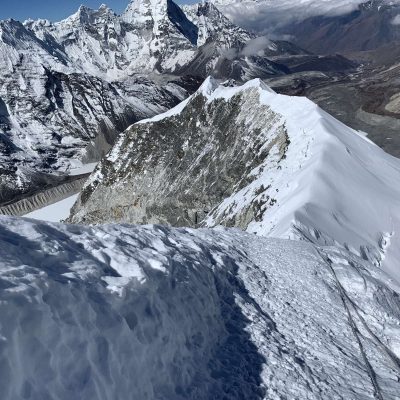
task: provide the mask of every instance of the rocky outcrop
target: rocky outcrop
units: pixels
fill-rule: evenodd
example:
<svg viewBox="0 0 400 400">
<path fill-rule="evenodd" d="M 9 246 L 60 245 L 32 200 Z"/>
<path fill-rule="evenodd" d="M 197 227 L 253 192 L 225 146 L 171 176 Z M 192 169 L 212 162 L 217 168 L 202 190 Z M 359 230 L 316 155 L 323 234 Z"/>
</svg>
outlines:
<svg viewBox="0 0 400 400">
<path fill-rule="evenodd" d="M 278 166 L 284 158 L 289 142 L 283 120 L 266 105 L 260 103 L 258 89 L 251 86 L 226 100 L 222 97 L 210 100 L 211 93 L 216 90 L 215 81 L 209 79 L 186 104 L 181 112 L 171 116 L 143 122 L 134 125 L 123 134 L 114 148 L 102 162 L 83 189 L 78 203 L 73 210 L 72 222 L 95 223 L 113 221 L 139 223 L 161 223 L 179 226 L 198 226 L 211 210 L 225 198 L 249 184 L 254 179 L 250 172 L 267 159 Z M 238 224 L 244 228 L 259 212 L 255 206 L 254 212 L 244 216 Z M 251 119 L 248 112 L 251 108 Z"/>
</svg>

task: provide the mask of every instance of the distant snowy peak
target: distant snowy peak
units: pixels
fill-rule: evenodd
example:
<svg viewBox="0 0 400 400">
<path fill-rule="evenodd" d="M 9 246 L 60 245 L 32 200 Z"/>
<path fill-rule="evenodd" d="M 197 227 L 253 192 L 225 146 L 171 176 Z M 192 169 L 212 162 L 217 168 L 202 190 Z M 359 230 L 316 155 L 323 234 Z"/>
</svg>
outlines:
<svg viewBox="0 0 400 400">
<path fill-rule="evenodd" d="M 145 24 L 150 21 L 159 21 L 165 18 L 167 14 L 169 0 L 132 0 L 129 4 L 126 9 L 122 15 L 122 19 L 126 22 L 130 23 L 139 24 L 141 23 Z"/>
<path fill-rule="evenodd" d="M 111 20 L 115 19 L 116 15 L 111 9 L 104 4 L 102 4 L 97 11 L 88 7 L 82 5 L 75 14 L 61 22 L 65 24 L 69 23 L 74 24 L 78 23 L 83 24 L 88 24 L 105 23 Z"/>
<path fill-rule="evenodd" d="M 212 40 L 225 41 L 227 46 L 231 43 L 238 40 L 247 41 L 254 37 L 254 35 L 243 29 L 235 25 L 225 16 L 210 2 L 207 1 L 188 6 L 183 6 L 183 10 L 191 21 L 198 27 L 198 38 L 197 45 L 202 46 L 208 41 Z"/>
<path fill-rule="evenodd" d="M 180 8 L 171 0 L 132 0 L 125 11 L 121 16 L 124 21 L 140 29 L 151 29 L 156 36 L 161 36 L 171 30 L 177 29 L 179 32 L 193 44 L 195 44 L 197 39 L 197 27 L 190 22 Z"/>
</svg>

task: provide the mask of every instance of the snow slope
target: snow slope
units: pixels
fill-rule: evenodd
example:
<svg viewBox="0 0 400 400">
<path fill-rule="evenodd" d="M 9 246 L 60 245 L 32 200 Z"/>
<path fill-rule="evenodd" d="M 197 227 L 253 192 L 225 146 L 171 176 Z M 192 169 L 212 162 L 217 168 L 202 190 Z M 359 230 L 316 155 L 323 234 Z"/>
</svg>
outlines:
<svg viewBox="0 0 400 400">
<path fill-rule="evenodd" d="M 212 79 L 208 79 L 195 95 L 168 112 L 134 125 L 123 134 L 116 145 L 91 176 L 73 210 L 72 221 L 79 222 L 129 221 L 136 223 L 156 222 L 177 225 L 236 226 L 258 235 L 308 240 L 321 245 L 339 245 L 366 259 L 390 272 L 394 279 L 400 280 L 400 269 L 398 263 L 400 256 L 400 190 L 398 184 L 400 177 L 400 161 L 384 152 L 361 134 L 342 124 L 306 98 L 278 95 L 259 80 L 254 80 L 238 87 L 219 85 Z"/>
<path fill-rule="evenodd" d="M 0 395 L 2 400 L 55 398 L 65 400 L 73 398 L 110 400 L 141 399 L 208 399 L 215 398 L 244 399 L 396 399 L 399 392 L 400 361 L 400 318 L 399 287 L 393 284 L 383 272 L 351 254 L 335 248 L 316 248 L 308 243 L 258 237 L 235 230 L 178 229 L 156 226 L 113 225 L 94 227 L 54 224 L 7 217 L 0 217 Z"/>
<path fill-rule="evenodd" d="M 268 89 L 259 82 L 253 81 L 240 88 L 229 89 L 219 88 L 209 96 L 209 101 L 220 98 L 227 100 L 240 91 L 257 91 L 260 103 L 266 105 L 275 113 L 279 115 L 288 135 L 289 141 L 285 156 L 278 167 L 267 160 L 252 171 L 254 181 L 223 201 L 211 214 L 207 220 L 207 225 L 213 225 L 243 212 L 256 201 L 268 203 L 262 210 L 266 214 L 259 219 L 251 221 L 247 228 L 248 232 L 277 237 L 302 238 L 321 244 L 339 244 L 372 261 L 378 266 L 382 265 L 400 282 L 400 243 L 399 239 L 400 225 L 400 191 L 397 183 L 400 178 L 400 161 L 386 153 L 361 134 L 339 122 L 308 99 L 279 95 Z"/>
</svg>

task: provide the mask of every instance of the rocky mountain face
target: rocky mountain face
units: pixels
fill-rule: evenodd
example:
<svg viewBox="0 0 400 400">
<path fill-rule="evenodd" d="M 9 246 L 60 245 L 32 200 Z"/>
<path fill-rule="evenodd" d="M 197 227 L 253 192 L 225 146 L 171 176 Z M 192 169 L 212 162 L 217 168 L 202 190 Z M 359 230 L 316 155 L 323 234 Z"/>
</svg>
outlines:
<svg viewBox="0 0 400 400">
<path fill-rule="evenodd" d="M 249 173 L 268 155 L 278 164 L 284 158 L 289 139 L 283 126 L 279 124 L 278 116 L 257 101 L 257 90 L 250 90 L 244 97 L 240 93 L 229 101 L 216 97 L 214 101 L 209 101 L 217 87 L 216 81 L 208 80 L 195 95 L 172 111 L 165 117 L 158 117 L 153 121 L 143 121 L 129 128 L 120 138 L 110 154 L 104 159 L 82 192 L 80 202 L 74 210 L 73 222 L 129 221 L 135 223 L 163 223 L 181 226 L 197 226 L 209 212 L 238 186 L 246 185 Z M 253 103 L 254 112 L 255 120 L 249 117 L 249 109 Z M 104 208 L 104 200 L 109 206 Z M 242 147 L 247 140 L 248 146 Z"/>
<path fill-rule="evenodd" d="M 157 223 L 179 226 L 217 226 L 238 227 L 257 234 L 304 239 L 323 245 L 338 244 L 377 265 L 384 265 L 387 270 L 398 275 L 396 260 L 398 256 L 397 238 L 393 233 L 400 224 L 396 210 L 400 210 L 400 194 L 395 183 L 400 175 L 400 165 L 398 160 L 388 155 L 359 133 L 345 126 L 305 98 L 278 95 L 257 79 L 239 87 L 218 86 L 214 80 L 208 79 L 197 93 L 166 114 L 133 125 L 120 138 L 112 150 L 100 164 L 89 179 L 72 211 L 70 222 L 79 223 L 127 222 L 144 224 Z"/>
</svg>

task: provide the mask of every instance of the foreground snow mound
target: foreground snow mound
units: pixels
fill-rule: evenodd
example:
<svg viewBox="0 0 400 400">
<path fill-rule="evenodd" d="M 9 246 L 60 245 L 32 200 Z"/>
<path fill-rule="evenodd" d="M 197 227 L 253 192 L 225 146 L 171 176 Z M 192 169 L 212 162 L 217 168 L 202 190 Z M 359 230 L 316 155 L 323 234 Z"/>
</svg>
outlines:
<svg viewBox="0 0 400 400">
<path fill-rule="evenodd" d="M 258 237 L 233 230 L 209 230 L 175 229 L 157 226 L 115 226 L 88 227 L 60 225 L 6 217 L 0 219 L 0 396 L 2 400 L 26 398 L 39 399 L 217 399 L 322 399 L 396 399 L 400 389 L 400 314 L 399 289 L 383 273 L 362 260 L 335 248 L 315 248 L 311 244 Z"/>
</svg>

